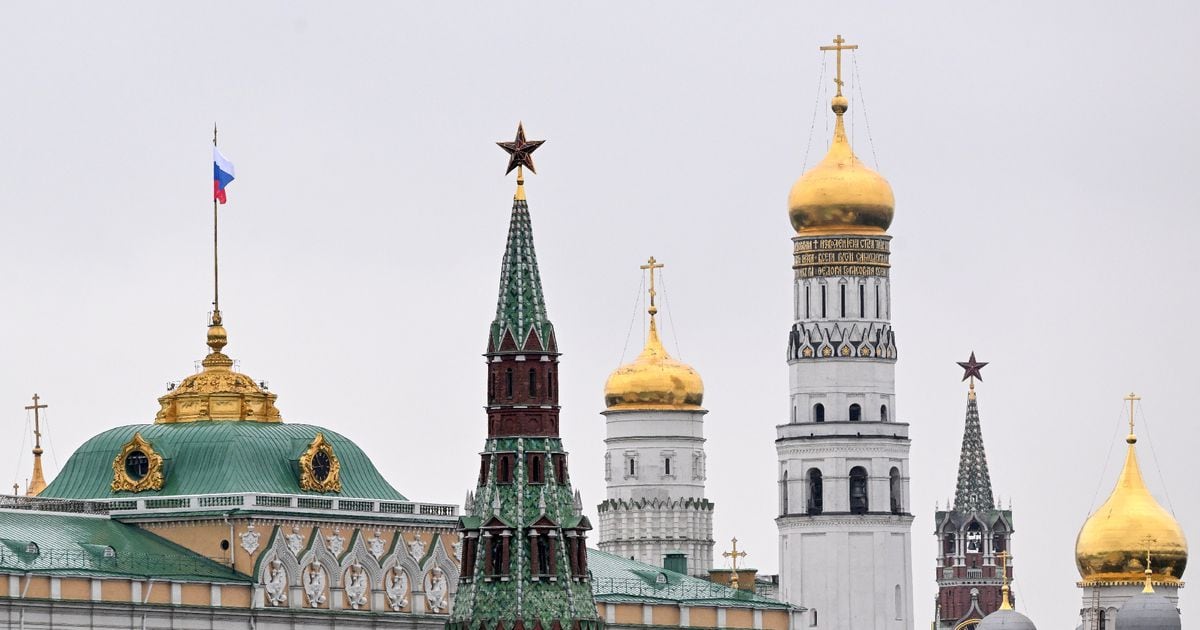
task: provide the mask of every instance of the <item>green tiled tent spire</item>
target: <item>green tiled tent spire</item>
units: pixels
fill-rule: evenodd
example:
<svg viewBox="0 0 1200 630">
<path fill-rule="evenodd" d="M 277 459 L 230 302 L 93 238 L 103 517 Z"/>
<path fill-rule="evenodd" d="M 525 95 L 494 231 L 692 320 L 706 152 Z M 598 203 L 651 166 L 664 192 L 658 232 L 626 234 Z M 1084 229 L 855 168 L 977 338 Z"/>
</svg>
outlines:
<svg viewBox="0 0 1200 630">
<path fill-rule="evenodd" d="M 954 510 L 960 512 L 980 512 L 995 509 L 995 505 L 983 442 L 980 419 L 973 383 L 968 395 L 968 400 L 954 505 Z"/>
<path fill-rule="evenodd" d="M 588 565 L 586 534 L 592 527 L 582 513 L 582 502 L 569 483 L 567 459 L 559 433 L 558 352 L 542 294 L 527 203 L 524 196 L 522 166 L 532 168 L 528 155 L 539 143 L 527 143 L 521 129 L 514 143 L 500 143 L 513 157 L 509 170 L 518 169 L 518 185 L 502 269 L 496 320 L 491 325 L 486 363 L 488 433 L 475 490 L 469 493 L 459 527 L 463 540 L 461 579 L 447 626 L 448 630 L 598 630 L 602 625 L 597 612 Z"/>
</svg>

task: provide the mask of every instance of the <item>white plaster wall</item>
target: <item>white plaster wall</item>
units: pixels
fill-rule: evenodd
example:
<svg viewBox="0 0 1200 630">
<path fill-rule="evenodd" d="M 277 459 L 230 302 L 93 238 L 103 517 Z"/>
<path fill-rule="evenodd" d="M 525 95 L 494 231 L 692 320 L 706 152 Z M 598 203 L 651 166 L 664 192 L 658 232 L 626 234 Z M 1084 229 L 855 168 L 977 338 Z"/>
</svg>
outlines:
<svg viewBox="0 0 1200 630">
<path fill-rule="evenodd" d="M 1132 583 L 1118 585 L 1091 587 L 1081 587 L 1082 600 L 1080 614 L 1084 628 L 1092 628 L 1097 608 L 1103 609 L 1105 616 L 1105 628 L 1119 630 L 1119 625 L 1116 621 L 1116 613 L 1123 604 L 1130 598 L 1141 593 L 1144 587 L 1143 583 Z M 1178 586 L 1155 585 L 1154 589 L 1156 593 L 1165 597 L 1178 608 L 1179 602 Z"/>
</svg>

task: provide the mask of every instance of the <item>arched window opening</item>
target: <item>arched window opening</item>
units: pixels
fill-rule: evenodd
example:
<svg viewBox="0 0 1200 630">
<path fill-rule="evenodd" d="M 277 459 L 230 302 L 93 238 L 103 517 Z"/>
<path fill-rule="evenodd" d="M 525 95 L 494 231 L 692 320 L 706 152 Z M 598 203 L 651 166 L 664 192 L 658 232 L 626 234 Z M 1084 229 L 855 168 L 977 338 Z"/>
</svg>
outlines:
<svg viewBox="0 0 1200 630">
<path fill-rule="evenodd" d="M 805 286 L 804 305 L 804 316 L 807 320 L 810 316 L 810 286 L 806 284 Z"/>
<path fill-rule="evenodd" d="M 556 482 L 561 485 L 568 483 L 567 475 L 566 456 L 565 454 L 555 453 L 551 455 Z M 608 454 L 606 454 L 606 459 L 608 458 Z"/>
<path fill-rule="evenodd" d="M 965 550 L 969 553 L 980 553 L 982 544 L 982 529 L 980 525 L 977 521 L 973 521 L 967 526 L 966 535 L 967 546 Z"/>
<path fill-rule="evenodd" d="M 817 468 L 813 468 L 808 471 L 808 494 L 807 513 L 810 515 L 820 515 L 823 511 L 823 483 L 821 471 Z"/>
<path fill-rule="evenodd" d="M 551 575 L 550 563 L 552 558 L 552 554 L 550 544 L 550 538 L 547 532 L 543 532 L 536 537 L 537 571 L 538 575 L 542 576 Z"/>
<path fill-rule="evenodd" d="M 537 395 L 537 375 L 535 369 L 530 369 L 528 373 L 528 384 L 529 396 L 533 397 Z"/>
<path fill-rule="evenodd" d="M 554 377 L 553 370 L 547 370 L 547 388 L 546 392 L 548 396 L 552 397 L 555 395 L 554 384 Z"/>
<path fill-rule="evenodd" d="M 861 421 L 861 406 L 856 403 L 850 405 L 849 410 L 849 420 L 853 422 Z"/>
<path fill-rule="evenodd" d="M 992 550 L 993 553 L 998 553 L 1006 551 L 1006 539 L 1003 533 L 997 533 L 993 535 Z"/>
<path fill-rule="evenodd" d="M 886 405 L 881 405 L 880 410 L 880 418 L 882 422 L 889 422 L 888 414 L 888 410 Z"/>
<path fill-rule="evenodd" d="M 943 553 L 948 556 L 956 554 L 956 537 L 951 533 L 945 535 L 943 539 Z"/>
<path fill-rule="evenodd" d="M 847 288 L 845 284 L 840 284 L 840 317 L 845 318 L 846 316 L 846 298 Z"/>
<path fill-rule="evenodd" d="M 789 508 L 789 490 L 788 471 L 784 469 L 781 484 L 781 515 L 786 515 L 790 513 Z"/>
<path fill-rule="evenodd" d="M 636 458 L 629 458 L 629 476 L 633 477 L 636 476 Z"/>
<path fill-rule="evenodd" d="M 903 620 L 902 592 L 901 586 L 897 584 L 894 589 L 895 619 L 898 620 Z"/>
<path fill-rule="evenodd" d="M 813 422 L 825 422 L 825 412 L 824 405 L 820 403 L 816 403 L 813 408 Z"/>
<path fill-rule="evenodd" d="M 498 483 L 506 484 L 511 482 L 511 472 L 510 455 L 500 455 L 498 463 Z"/>
<path fill-rule="evenodd" d="M 487 394 L 489 402 L 494 401 L 495 399 L 495 382 L 498 376 L 495 370 L 493 370 L 490 375 L 490 377 L 488 380 L 488 385 Z"/>
<path fill-rule="evenodd" d="M 849 493 L 850 509 L 851 514 L 866 514 L 869 510 L 869 503 L 867 482 L 868 478 L 866 469 L 860 466 L 851 468 L 850 475 Z"/>
<path fill-rule="evenodd" d="M 671 458 L 667 456 L 664 460 L 664 474 L 668 476 L 672 475 L 671 466 Z"/>
<path fill-rule="evenodd" d="M 542 456 L 537 454 L 529 455 L 528 464 L 529 471 L 528 476 L 530 483 L 539 484 L 544 483 L 544 469 Z"/>
<path fill-rule="evenodd" d="M 489 469 L 490 471 L 491 456 L 487 454 L 481 455 L 481 463 L 479 475 L 479 481 L 478 485 L 481 487 L 487 484 Z"/>
<path fill-rule="evenodd" d="M 821 318 L 827 318 L 827 285 L 821 284 Z"/>
<path fill-rule="evenodd" d="M 890 469 L 889 478 L 890 500 L 891 513 L 895 514 L 903 514 L 902 495 L 902 488 L 900 472 L 896 466 Z"/>
<path fill-rule="evenodd" d="M 876 319 L 881 319 L 880 306 L 880 288 L 879 284 L 875 284 L 875 315 Z"/>
<path fill-rule="evenodd" d="M 511 400 L 513 397 L 514 390 L 513 373 L 511 368 L 507 368 L 505 372 L 505 385 L 506 397 Z"/>
<path fill-rule="evenodd" d="M 859 316 L 864 319 L 866 318 L 865 301 L 865 285 L 859 284 Z"/>
</svg>

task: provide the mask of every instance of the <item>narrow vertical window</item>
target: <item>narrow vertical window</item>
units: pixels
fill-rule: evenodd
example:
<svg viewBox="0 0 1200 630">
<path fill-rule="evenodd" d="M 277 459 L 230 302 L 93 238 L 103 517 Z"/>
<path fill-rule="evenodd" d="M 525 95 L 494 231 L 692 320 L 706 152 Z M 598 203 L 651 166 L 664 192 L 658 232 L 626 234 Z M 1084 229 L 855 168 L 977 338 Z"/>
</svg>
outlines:
<svg viewBox="0 0 1200 630">
<path fill-rule="evenodd" d="M 818 515 L 822 513 L 823 509 L 823 483 L 821 471 L 816 468 L 812 468 L 807 472 L 808 490 L 807 513 L 810 515 Z"/>
<path fill-rule="evenodd" d="M 781 515 L 785 515 L 789 514 L 789 497 L 788 470 L 783 470 L 783 477 L 781 483 Z"/>
<path fill-rule="evenodd" d="M 889 422 L 888 415 L 888 410 L 886 405 L 881 405 L 880 410 L 880 420 L 883 422 Z"/>
<path fill-rule="evenodd" d="M 810 614 L 809 627 L 816 627 L 818 624 L 818 611 L 815 609 L 811 609 Z"/>
<path fill-rule="evenodd" d="M 876 319 L 882 319 L 880 311 L 880 285 L 876 283 L 875 288 L 875 315 Z"/>
<path fill-rule="evenodd" d="M 551 399 L 554 395 L 554 379 L 553 370 L 547 370 L 547 388 L 546 393 Z"/>
<path fill-rule="evenodd" d="M 537 375 L 535 369 L 530 369 L 528 375 L 528 382 L 529 394 L 531 398 L 537 395 Z"/>
<path fill-rule="evenodd" d="M 890 469 L 889 477 L 890 505 L 892 514 L 903 514 L 902 495 L 902 487 L 900 473 L 898 468 L 894 467 Z"/>
<path fill-rule="evenodd" d="M 849 420 L 852 422 L 856 422 L 861 420 L 861 406 L 856 403 L 850 405 L 849 410 Z"/>
<path fill-rule="evenodd" d="M 827 318 L 827 285 L 823 284 L 821 286 L 821 318 Z"/>
<path fill-rule="evenodd" d="M 805 284 L 804 291 L 805 291 L 804 300 L 804 304 L 805 308 L 804 315 L 805 319 L 810 318 L 810 286 L 807 284 Z"/>
<path fill-rule="evenodd" d="M 859 316 L 864 319 L 866 318 L 865 301 L 865 285 L 859 284 Z"/>
<path fill-rule="evenodd" d="M 510 455 L 500 455 L 498 465 L 498 483 L 506 484 L 511 482 Z"/>
<path fill-rule="evenodd" d="M 514 390 L 513 373 L 511 368 L 507 368 L 505 374 L 505 380 L 506 396 L 508 399 L 512 399 Z"/>
<path fill-rule="evenodd" d="M 846 315 L 846 285 L 841 283 L 840 288 L 840 317 L 845 319 Z"/>
<path fill-rule="evenodd" d="M 901 586 L 897 584 L 894 589 L 895 595 L 895 620 L 903 620 L 902 593 Z"/>
<path fill-rule="evenodd" d="M 813 422 L 825 422 L 825 411 L 823 403 L 816 403 L 813 408 Z"/>
<path fill-rule="evenodd" d="M 664 460 L 664 473 L 668 476 L 672 474 L 671 469 L 671 458 L 667 456 Z"/>
<path fill-rule="evenodd" d="M 534 454 L 528 457 L 528 478 L 530 483 L 537 484 L 544 483 L 544 471 L 543 460 L 540 455 Z"/>
</svg>

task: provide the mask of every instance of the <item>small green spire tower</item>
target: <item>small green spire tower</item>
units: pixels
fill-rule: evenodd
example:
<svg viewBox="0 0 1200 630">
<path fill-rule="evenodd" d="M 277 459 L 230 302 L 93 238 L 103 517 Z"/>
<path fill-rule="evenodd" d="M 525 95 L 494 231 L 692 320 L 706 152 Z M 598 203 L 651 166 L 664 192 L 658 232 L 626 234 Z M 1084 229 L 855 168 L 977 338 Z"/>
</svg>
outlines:
<svg viewBox="0 0 1200 630">
<path fill-rule="evenodd" d="M 543 141 L 526 141 L 523 127 L 519 125 L 515 141 L 497 143 L 510 154 L 508 173 L 516 169 L 518 183 L 502 267 L 497 312 L 489 332 L 486 358 L 488 431 L 476 490 L 469 493 L 459 527 L 463 536 L 462 575 L 447 629 L 452 630 L 597 630 L 601 628 L 587 568 L 586 534 L 592 527 L 583 515 L 580 497 L 570 489 L 566 455 L 559 436 L 558 351 L 553 326 L 547 317 L 523 182 L 524 167 L 535 173 L 531 154 Z"/>
</svg>

